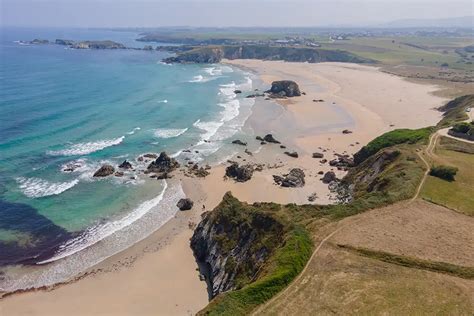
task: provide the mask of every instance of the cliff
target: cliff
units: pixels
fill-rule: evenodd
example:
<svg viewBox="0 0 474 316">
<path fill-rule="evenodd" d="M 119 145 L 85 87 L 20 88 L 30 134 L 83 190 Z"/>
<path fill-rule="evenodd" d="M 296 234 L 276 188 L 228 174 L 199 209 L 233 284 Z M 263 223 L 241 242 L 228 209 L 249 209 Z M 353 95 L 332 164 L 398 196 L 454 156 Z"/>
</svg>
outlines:
<svg viewBox="0 0 474 316">
<path fill-rule="evenodd" d="M 204 263 L 207 268 L 206 274 L 211 287 L 209 292 L 213 298 L 221 293 L 231 290 L 239 289 L 246 284 L 255 280 L 264 264 L 278 246 L 282 244 L 286 226 L 270 212 L 265 212 L 265 207 L 259 208 L 239 202 L 228 192 L 220 204 L 211 212 L 206 213 L 195 231 L 191 240 L 191 246 L 198 261 Z"/>
<path fill-rule="evenodd" d="M 311 63 L 326 62 L 341 62 L 370 63 L 372 61 L 341 50 L 331 50 L 314 48 L 296 47 L 286 47 L 263 45 L 225 45 L 223 46 L 214 46 L 198 47 L 191 50 L 179 53 L 177 56 L 168 58 L 163 61 L 167 63 L 215 63 L 220 61 L 224 58 L 229 59 L 250 59 L 273 60 L 280 60 L 292 62 L 307 62 Z"/>
</svg>

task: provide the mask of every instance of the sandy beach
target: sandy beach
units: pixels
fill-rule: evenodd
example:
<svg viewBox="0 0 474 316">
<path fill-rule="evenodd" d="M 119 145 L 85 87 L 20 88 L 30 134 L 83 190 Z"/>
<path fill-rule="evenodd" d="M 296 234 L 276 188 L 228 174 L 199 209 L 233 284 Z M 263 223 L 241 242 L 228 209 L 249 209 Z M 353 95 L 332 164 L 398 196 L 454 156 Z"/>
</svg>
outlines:
<svg viewBox="0 0 474 316">
<path fill-rule="evenodd" d="M 225 192 L 230 191 L 239 199 L 247 202 L 308 203 L 308 196 L 316 193 L 317 197 L 313 203 L 323 204 L 332 203 L 334 198 L 327 186 L 320 181 L 319 171 L 325 172 L 334 168 L 311 157 L 313 152 L 323 152 L 326 159 L 331 160 L 335 154 L 352 154 L 373 138 L 389 130 L 399 128 L 416 128 L 433 125 L 439 121 L 441 114 L 435 110 L 447 100 L 433 95 L 439 87 L 413 83 L 396 76 L 381 72 L 375 67 L 354 64 L 332 63 L 314 64 L 251 60 L 226 60 L 227 64 L 248 69 L 256 74 L 269 86 L 273 80 L 287 79 L 297 81 L 304 96 L 272 102 L 256 102 L 251 116 L 246 124 L 257 136 L 271 133 L 288 148 L 284 149 L 275 144 L 264 145 L 251 155 L 244 153 L 245 146 L 239 147 L 240 153 L 233 160 L 243 163 L 264 164 L 263 170 L 255 173 L 250 181 L 242 183 L 224 179 L 225 165 L 213 167 L 210 175 L 205 178 L 193 178 L 177 175 L 173 181 L 180 181 L 184 191 L 196 203 L 191 211 L 181 212 L 148 238 L 92 268 L 84 276 L 75 281 L 46 290 L 13 294 L 0 299 L 0 315 L 191 315 L 203 308 L 208 302 L 206 283 L 200 280 L 196 263 L 189 245 L 192 229 L 199 221 L 202 210 L 210 210 L 218 204 Z M 306 173 L 306 185 L 301 188 L 281 188 L 273 183 L 273 175 L 281 175 L 296 167 L 301 168 Z M 284 154 L 285 150 L 298 152 L 299 158 L 293 158 Z M 339 178 L 344 175 L 344 171 L 334 170 Z M 351 130 L 351 134 L 342 134 L 345 129 Z"/>
</svg>

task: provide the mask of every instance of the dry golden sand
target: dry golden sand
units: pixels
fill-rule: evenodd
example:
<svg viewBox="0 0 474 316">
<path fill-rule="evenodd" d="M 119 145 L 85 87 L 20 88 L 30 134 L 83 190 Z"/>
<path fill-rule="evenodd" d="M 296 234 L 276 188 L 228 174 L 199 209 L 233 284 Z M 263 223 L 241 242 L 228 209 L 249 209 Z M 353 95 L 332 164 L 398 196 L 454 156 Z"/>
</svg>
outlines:
<svg viewBox="0 0 474 316">
<path fill-rule="evenodd" d="M 200 180 L 185 177 L 181 179 L 185 193 L 195 201 L 194 210 L 182 212 L 148 238 L 128 249 L 108 259 L 92 269 L 92 275 L 48 291 L 40 291 L 12 295 L 0 300 L 0 315 L 182 315 L 195 313 L 207 304 L 206 284 L 199 280 L 196 264 L 189 246 L 189 239 L 192 234 L 189 224 L 198 222 L 204 204 L 206 211 L 216 206 L 226 191 L 232 191 L 235 196 L 246 202 L 269 201 L 284 203 L 305 203 L 309 194 L 318 193 L 316 202 L 322 204 L 331 202 L 328 187 L 319 181 L 318 171 L 328 171 L 331 167 L 319 164 L 319 159 L 312 159 L 310 153 L 326 149 L 325 158 L 332 159 L 334 152 L 352 154 L 365 143 L 389 129 L 405 127 L 411 128 L 431 125 L 439 121 L 439 113 L 432 109 L 441 105 L 445 100 L 431 94 L 438 87 L 415 84 L 379 71 L 375 68 L 351 64 L 326 63 L 322 64 L 290 63 L 249 60 L 229 61 L 233 65 L 253 69 L 267 84 L 272 80 L 289 79 L 297 81 L 306 95 L 290 100 L 280 101 L 283 111 L 281 116 L 272 120 L 258 116 L 260 103 L 256 103 L 254 113 L 248 122 L 257 122 L 260 129 L 276 133 L 291 149 L 299 152 L 300 158 L 296 159 L 285 156 L 278 145 L 266 145 L 251 157 L 242 152 L 240 162 L 247 161 L 262 163 L 276 167 L 255 173 L 253 179 L 243 184 L 223 180 L 224 166 L 213 168 L 210 176 Z M 306 174 L 306 187 L 297 189 L 283 189 L 274 185 L 272 175 L 286 173 L 292 167 L 302 168 Z M 342 115 L 332 108 L 333 102 L 347 114 Z M 354 132 L 345 136 L 340 132 L 348 127 Z M 313 99 L 325 99 L 325 104 L 312 102 Z M 322 132 L 321 122 L 326 123 Z"/>
</svg>

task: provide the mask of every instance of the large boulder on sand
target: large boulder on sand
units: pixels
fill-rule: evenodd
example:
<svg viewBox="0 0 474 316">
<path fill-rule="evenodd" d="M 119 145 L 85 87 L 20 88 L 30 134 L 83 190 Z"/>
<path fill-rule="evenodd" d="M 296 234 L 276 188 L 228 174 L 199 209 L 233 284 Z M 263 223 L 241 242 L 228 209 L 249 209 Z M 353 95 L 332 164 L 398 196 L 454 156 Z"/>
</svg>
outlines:
<svg viewBox="0 0 474 316">
<path fill-rule="evenodd" d="M 270 143 L 280 144 L 280 142 L 274 138 L 272 134 L 268 134 L 264 136 L 263 141 Z"/>
<path fill-rule="evenodd" d="M 283 177 L 274 175 L 273 177 L 275 182 L 279 185 L 283 187 L 303 187 L 305 184 L 305 175 L 304 171 L 298 168 L 295 168 L 290 170 L 289 174 Z"/>
<path fill-rule="evenodd" d="M 114 167 L 108 164 L 104 164 L 94 173 L 93 177 L 105 177 L 113 174 L 115 171 Z"/>
<path fill-rule="evenodd" d="M 229 166 L 226 169 L 226 176 L 234 179 L 239 182 L 245 182 L 251 179 L 251 178 L 253 174 L 254 170 L 253 166 L 249 164 L 241 166 L 239 166 L 239 164 L 234 162 Z"/>
<path fill-rule="evenodd" d="M 301 93 L 299 87 L 296 82 L 289 80 L 283 80 L 281 81 L 276 81 L 272 82 L 272 84 L 271 88 L 268 92 L 272 94 L 272 96 L 279 97 L 290 97 L 301 96 Z"/>
<path fill-rule="evenodd" d="M 190 210 L 193 206 L 194 204 L 192 200 L 188 198 L 183 198 L 178 201 L 177 206 L 181 211 Z"/>
<path fill-rule="evenodd" d="M 147 168 L 148 172 L 163 173 L 168 173 L 173 171 L 178 168 L 179 168 L 179 163 L 173 158 L 169 157 L 166 153 L 167 152 L 161 152 L 159 156 L 155 161 L 151 162 Z"/>
<path fill-rule="evenodd" d="M 325 173 L 322 179 L 322 182 L 326 184 L 328 184 L 336 180 L 337 180 L 336 174 L 333 171 L 329 171 Z"/>
</svg>

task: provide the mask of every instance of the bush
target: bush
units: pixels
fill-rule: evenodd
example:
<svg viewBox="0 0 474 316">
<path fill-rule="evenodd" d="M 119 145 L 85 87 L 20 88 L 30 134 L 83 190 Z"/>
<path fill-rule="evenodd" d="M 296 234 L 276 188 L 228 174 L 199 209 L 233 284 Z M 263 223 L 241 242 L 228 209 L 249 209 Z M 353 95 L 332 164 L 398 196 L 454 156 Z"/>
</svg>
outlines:
<svg viewBox="0 0 474 316">
<path fill-rule="evenodd" d="M 453 167 L 441 165 L 440 166 L 436 166 L 432 167 L 429 174 L 436 177 L 449 181 L 454 181 L 455 179 L 454 178 L 458 170 L 456 167 Z"/>
<path fill-rule="evenodd" d="M 459 123 L 453 126 L 452 129 L 454 132 L 459 133 L 467 134 L 471 128 L 471 124 L 464 122 L 460 123 Z"/>
</svg>

